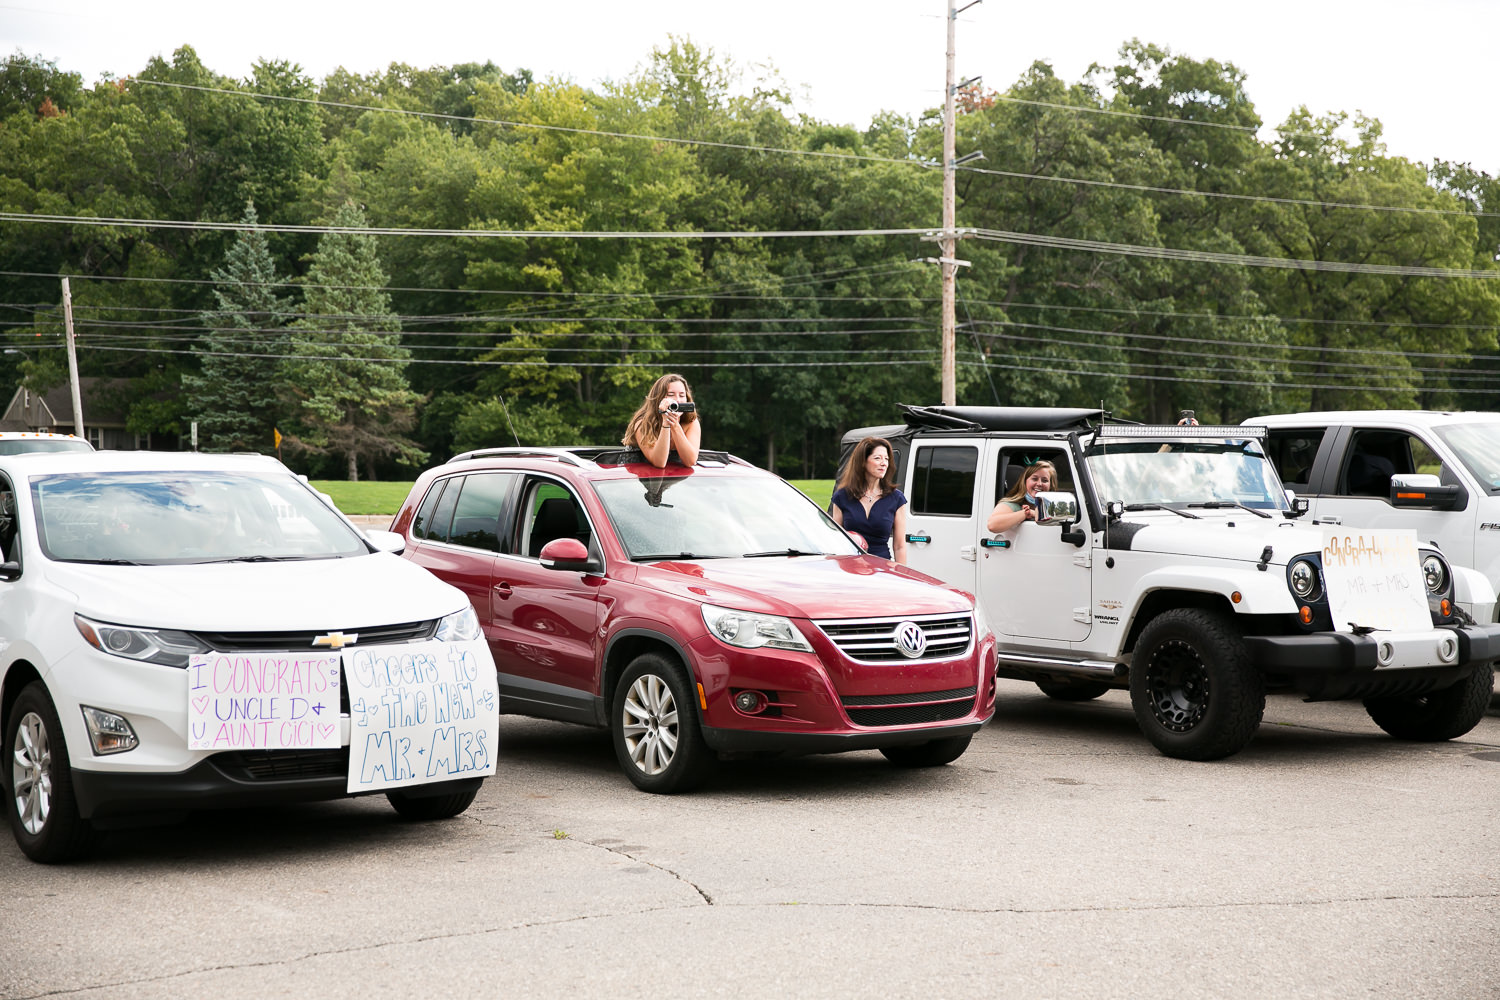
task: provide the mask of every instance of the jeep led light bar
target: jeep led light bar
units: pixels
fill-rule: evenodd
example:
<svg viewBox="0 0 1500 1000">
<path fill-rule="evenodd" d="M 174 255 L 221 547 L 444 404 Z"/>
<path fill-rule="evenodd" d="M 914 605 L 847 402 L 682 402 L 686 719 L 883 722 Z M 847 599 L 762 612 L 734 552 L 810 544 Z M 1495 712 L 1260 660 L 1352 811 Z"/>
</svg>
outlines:
<svg viewBox="0 0 1500 1000">
<path fill-rule="evenodd" d="M 1263 426 L 1231 425 L 1151 425 L 1106 423 L 1097 428 L 1097 438 L 1162 440 L 1175 439 L 1223 439 L 1264 441 L 1269 430 Z"/>
</svg>

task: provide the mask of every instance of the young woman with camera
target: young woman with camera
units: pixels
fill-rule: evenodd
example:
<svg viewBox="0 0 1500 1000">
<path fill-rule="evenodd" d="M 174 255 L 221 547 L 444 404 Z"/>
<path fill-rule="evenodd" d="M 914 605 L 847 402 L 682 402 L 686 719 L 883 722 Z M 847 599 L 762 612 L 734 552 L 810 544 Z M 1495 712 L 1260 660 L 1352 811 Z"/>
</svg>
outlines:
<svg viewBox="0 0 1500 1000">
<path fill-rule="evenodd" d="M 669 372 L 657 379 L 648 392 L 644 401 L 631 418 L 622 442 L 627 447 L 639 448 L 650 464 L 663 469 L 674 451 L 680 464 L 691 467 L 696 463 L 701 441 L 701 428 L 691 390 L 683 377 Z"/>
</svg>

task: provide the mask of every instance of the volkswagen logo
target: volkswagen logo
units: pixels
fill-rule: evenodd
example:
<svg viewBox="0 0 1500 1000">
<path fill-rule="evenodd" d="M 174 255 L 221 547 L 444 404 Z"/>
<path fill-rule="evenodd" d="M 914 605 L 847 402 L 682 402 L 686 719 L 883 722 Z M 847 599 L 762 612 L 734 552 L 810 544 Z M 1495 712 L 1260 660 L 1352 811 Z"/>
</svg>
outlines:
<svg viewBox="0 0 1500 1000">
<path fill-rule="evenodd" d="M 927 640 L 925 634 L 919 625 L 911 621 L 903 621 L 896 626 L 893 637 L 895 648 L 903 655 L 909 658 L 915 658 L 921 656 L 925 649 Z"/>
</svg>

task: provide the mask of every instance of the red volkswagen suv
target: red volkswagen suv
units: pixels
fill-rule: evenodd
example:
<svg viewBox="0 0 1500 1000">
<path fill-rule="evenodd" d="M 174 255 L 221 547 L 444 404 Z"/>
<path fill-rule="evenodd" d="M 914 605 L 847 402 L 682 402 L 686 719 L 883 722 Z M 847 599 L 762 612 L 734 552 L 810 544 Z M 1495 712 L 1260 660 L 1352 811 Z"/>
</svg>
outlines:
<svg viewBox="0 0 1500 1000">
<path fill-rule="evenodd" d="M 635 450 L 494 448 L 464 454 L 420 476 L 391 527 L 407 539 L 404 556 L 468 593 L 496 661 L 503 711 L 609 728 L 622 769 L 644 791 L 673 793 L 698 783 L 720 755 L 762 752 L 817 753 L 877 749 L 898 766 L 935 766 L 957 759 L 994 710 L 995 642 L 968 594 L 878 557 L 868 556 L 812 502 L 780 478 L 721 452 L 701 452 L 695 467 L 653 468 Z"/>
</svg>

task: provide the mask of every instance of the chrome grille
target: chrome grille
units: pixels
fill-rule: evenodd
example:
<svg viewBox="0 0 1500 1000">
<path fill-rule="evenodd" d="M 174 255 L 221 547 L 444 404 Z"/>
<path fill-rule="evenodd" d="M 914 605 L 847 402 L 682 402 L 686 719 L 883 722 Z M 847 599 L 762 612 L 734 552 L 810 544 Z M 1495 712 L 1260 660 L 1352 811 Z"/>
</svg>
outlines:
<svg viewBox="0 0 1500 1000">
<path fill-rule="evenodd" d="M 349 635 L 358 634 L 358 645 L 392 644 L 431 638 L 437 627 L 438 619 L 417 622 L 370 626 L 348 626 L 317 631 L 223 632 L 196 631 L 192 633 L 212 649 L 221 652 L 292 651 L 315 649 L 313 642 L 320 635 L 341 631 Z"/>
<path fill-rule="evenodd" d="M 973 633 L 973 618 L 971 614 L 954 615 L 925 615 L 871 619 L 816 620 L 814 624 L 850 659 L 860 662 L 918 662 L 956 658 L 965 654 L 970 646 Z M 919 625 L 926 638 L 926 647 L 919 657 L 910 660 L 899 650 L 896 640 L 896 631 L 899 625 L 909 621 Z"/>
</svg>

